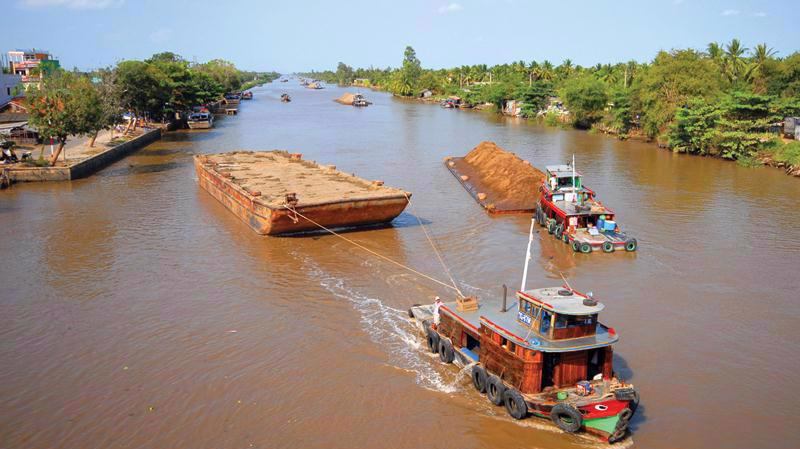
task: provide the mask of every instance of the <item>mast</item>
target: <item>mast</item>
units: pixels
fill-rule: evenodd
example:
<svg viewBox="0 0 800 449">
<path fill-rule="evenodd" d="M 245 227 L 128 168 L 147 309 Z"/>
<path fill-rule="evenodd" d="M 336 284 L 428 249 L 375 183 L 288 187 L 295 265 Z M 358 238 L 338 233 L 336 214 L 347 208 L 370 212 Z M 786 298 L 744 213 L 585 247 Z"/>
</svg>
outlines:
<svg viewBox="0 0 800 449">
<path fill-rule="evenodd" d="M 571 167 L 572 165 L 572 177 L 573 197 L 576 203 L 578 199 L 576 187 L 575 176 L 576 176 L 575 171 L 575 156 L 573 152 Z"/>
<path fill-rule="evenodd" d="M 526 257 L 525 261 L 523 274 L 520 291 L 524 292 L 526 284 L 527 278 L 528 268 L 529 262 L 531 258 L 531 246 L 533 238 L 533 233 L 535 221 L 535 217 L 533 217 L 531 221 L 531 225 L 529 233 L 529 239 L 526 252 Z"/>
</svg>

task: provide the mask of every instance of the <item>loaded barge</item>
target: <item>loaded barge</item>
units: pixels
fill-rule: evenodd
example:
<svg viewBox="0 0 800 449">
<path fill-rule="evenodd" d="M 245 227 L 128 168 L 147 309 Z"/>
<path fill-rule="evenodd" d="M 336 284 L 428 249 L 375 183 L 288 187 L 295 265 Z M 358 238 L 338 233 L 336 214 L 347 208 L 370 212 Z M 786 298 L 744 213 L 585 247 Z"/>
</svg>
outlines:
<svg viewBox="0 0 800 449">
<path fill-rule="evenodd" d="M 602 250 L 607 253 L 617 250 L 636 251 L 638 244 L 637 240 L 622 232 L 615 220 L 615 213 L 595 198 L 596 192 L 582 185 L 582 175 L 575 170 L 574 159 L 571 164 L 547 166 L 545 179 L 539 187 L 540 194 L 535 213 L 536 221 L 557 239 L 571 245 L 574 252 L 589 253 Z"/>
<path fill-rule="evenodd" d="M 302 159 L 302 154 L 283 151 L 239 151 L 230 153 L 202 155 L 194 156 L 194 162 L 200 186 L 211 194 L 257 233 L 263 235 L 288 234 L 330 228 L 342 228 L 389 223 L 402 212 L 410 200 L 411 193 L 398 189 L 384 186 L 382 181 L 370 181 L 335 170 L 335 166 L 326 166 Z"/>
</svg>

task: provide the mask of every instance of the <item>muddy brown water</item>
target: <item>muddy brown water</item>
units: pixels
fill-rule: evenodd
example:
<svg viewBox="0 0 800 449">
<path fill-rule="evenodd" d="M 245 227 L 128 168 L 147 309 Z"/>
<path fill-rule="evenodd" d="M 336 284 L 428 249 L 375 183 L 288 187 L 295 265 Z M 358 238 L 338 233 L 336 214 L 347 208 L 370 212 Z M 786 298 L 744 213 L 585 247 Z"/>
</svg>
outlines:
<svg viewBox="0 0 800 449">
<path fill-rule="evenodd" d="M 474 392 L 467 376 L 429 356 L 405 316 L 406 307 L 449 292 L 373 258 L 334 237 L 261 238 L 197 186 L 191 160 L 193 154 L 241 149 L 287 149 L 414 193 L 411 212 L 425 219 L 462 287 L 484 298 L 501 294 L 501 284 L 519 287 L 529 221 L 525 216 L 488 217 L 442 165 L 444 155 L 463 155 L 482 140 L 492 140 L 540 166 L 567 161 L 574 153 L 587 184 L 618 213 L 622 226 L 640 240 L 638 253 L 580 255 L 540 231 L 534 240 L 529 287 L 559 284 L 559 270 L 579 289 L 590 290 L 608 305 L 601 319 L 621 334 L 614 361 L 617 371 L 640 389 L 643 402 L 632 424 L 635 436 L 621 445 L 648 448 L 798 448 L 800 302 L 800 181 L 773 169 L 748 169 L 720 160 L 670 154 L 646 144 L 542 127 L 482 113 L 443 109 L 366 91 L 375 104 L 362 110 L 337 104 L 342 89 L 305 90 L 293 82 L 256 88 L 254 101 L 242 103 L 241 116 L 220 118 L 212 131 L 177 132 L 87 179 L 69 183 L 17 185 L 0 193 L 0 323 L 0 448 L 423 448 L 588 448 L 606 445 L 562 433 L 538 418 L 515 422 Z M 350 238 L 437 277 L 445 279 L 413 215 L 404 212 L 390 228 L 350 233 Z M 278 101 L 284 90 L 293 95 L 291 104 Z"/>
</svg>

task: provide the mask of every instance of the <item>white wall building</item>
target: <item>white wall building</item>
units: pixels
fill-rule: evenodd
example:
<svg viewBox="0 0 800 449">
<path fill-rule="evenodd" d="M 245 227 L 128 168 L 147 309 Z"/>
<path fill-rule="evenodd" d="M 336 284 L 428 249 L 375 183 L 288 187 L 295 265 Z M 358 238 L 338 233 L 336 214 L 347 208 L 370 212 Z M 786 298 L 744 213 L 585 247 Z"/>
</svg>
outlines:
<svg viewBox="0 0 800 449">
<path fill-rule="evenodd" d="M 14 98 L 16 88 L 21 82 L 21 75 L 0 73 L 0 108 L 4 107 L 10 100 Z"/>
</svg>

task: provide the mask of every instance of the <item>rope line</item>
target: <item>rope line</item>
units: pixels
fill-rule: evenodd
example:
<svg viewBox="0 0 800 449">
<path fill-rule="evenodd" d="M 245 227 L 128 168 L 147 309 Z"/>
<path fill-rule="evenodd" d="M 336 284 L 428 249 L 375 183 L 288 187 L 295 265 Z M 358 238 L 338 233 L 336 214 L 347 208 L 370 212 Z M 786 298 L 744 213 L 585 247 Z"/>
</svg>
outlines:
<svg viewBox="0 0 800 449">
<path fill-rule="evenodd" d="M 447 288 L 456 290 L 460 294 L 458 288 L 436 279 L 383 255 L 376 252 L 340 234 L 326 227 L 307 217 L 288 205 L 283 205 L 284 208 L 303 218 L 327 232 L 361 249 L 370 253 L 375 256 L 398 266 L 415 274 Z"/>
<path fill-rule="evenodd" d="M 443 268 L 445 273 L 451 281 L 453 289 L 456 291 L 461 298 L 465 298 L 463 294 L 458 287 L 456 282 L 451 273 L 443 258 L 434 241 L 428 232 L 425 226 L 422 221 L 417 214 L 412 214 L 416 218 L 426 237 L 438 259 Z M 410 206 L 411 200 L 406 192 L 404 194 Z"/>
</svg>

